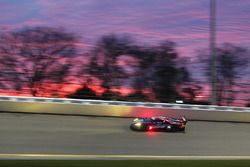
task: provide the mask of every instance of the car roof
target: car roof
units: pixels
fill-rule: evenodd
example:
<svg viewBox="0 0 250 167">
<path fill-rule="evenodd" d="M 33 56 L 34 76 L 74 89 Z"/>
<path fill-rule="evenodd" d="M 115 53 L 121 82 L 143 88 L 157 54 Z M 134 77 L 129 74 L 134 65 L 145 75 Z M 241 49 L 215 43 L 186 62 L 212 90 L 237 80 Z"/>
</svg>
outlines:
<svg viewBox="0 0 250 167">
<path fill-rule="evenodd" d="M 154 116 L 152 117 L 151 118 L 151 119 L 156 120 L 158 119 L 163 120 L 167 119 L 169 117 L 161 116 Z"/>
</svg>

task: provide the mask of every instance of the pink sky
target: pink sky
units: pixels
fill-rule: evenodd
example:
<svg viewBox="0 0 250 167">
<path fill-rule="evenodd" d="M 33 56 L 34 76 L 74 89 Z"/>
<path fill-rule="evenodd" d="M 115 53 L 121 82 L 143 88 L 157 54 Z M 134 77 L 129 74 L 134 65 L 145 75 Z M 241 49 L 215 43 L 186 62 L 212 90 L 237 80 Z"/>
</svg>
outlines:
<svg viewBox="0 0 250 167">
<path fill-rule="evenodd" d="M 0 0 L 1 9 L 0 24 L 0 31 L 15 30 L 27 26 L 38 26 L 61 27 L 82 37 L 82 46 L 89 48 L 94 45 L 98 38 L 104 35 L 112 33 L 129 35 L 141 44 L 155 44 L 163 40 L 171 40 L 176 42 L 179 55 L 185 57 L 195 57 L 198 49 L 209 48 L 209 0 L 72 0 Z M 250 49 L 250 0 L 216 0 L 217 4 L 217 44 L 219 45 L 225 42 L 232 43 Z M 245 77 L 245 81 L 250 81 L 250 76 Z"/>
<path fill-rule="evenodd" d="M 87 0 L 82 1 L 80 0 L 71 1 L 67 0 L 10 0 L 0 0 L 1 9 L 0 24 L 0 29 L 16 29 L 25 26 L 43 26 L 62 27 L 83 37 L 83 42 L 90 45 L 96 42 L 97 38 L 103 35 L 111 33 L 131 35 L 136 41 L 143 43 L 156 43 L 166 39 L 171 40 L 177 43 L 177 49 L 181 56 L 194 56 L 196 49 L 204 48 L 208 47 L 209 17 L 209 0 L 184 0 L 182 1 L 170 0 Z M 249 30 L 250 26 L 250 1 L 242 0 L 217 0 L 217 16 L 218 20 L 217 25 L 217 41 L 219 44 L 225 42 L 231 42 L 246 47 L 250 47 L 250 34 Z"/>
</svg>

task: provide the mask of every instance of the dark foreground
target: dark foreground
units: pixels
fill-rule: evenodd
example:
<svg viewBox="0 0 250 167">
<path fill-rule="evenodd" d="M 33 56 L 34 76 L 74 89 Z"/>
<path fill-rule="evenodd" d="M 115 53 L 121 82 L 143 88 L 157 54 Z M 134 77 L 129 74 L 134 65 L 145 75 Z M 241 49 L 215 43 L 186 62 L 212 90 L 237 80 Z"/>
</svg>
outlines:
<svg viewBox="0 0 250 167">
<path fill-rule="evenodd" d="M 164 160 L 160 161 L 140 160 L 135 161 L 125 160 L 120 160 L 116 161 L 108 160 L 99 160 L 95 161 L 91 160 L 10 160 L 12 161 L 6 160 L 1 160 L 0 162 L 0 166 L 5 167 L 34 167 L 32 166 L 39 167 L 114 167 L 137 167 L 141 166 L 146 167 L 161 166 L 182 167 L 216 167 L 249 167 L 250 165 L 250 160 Z"/>
</svg>

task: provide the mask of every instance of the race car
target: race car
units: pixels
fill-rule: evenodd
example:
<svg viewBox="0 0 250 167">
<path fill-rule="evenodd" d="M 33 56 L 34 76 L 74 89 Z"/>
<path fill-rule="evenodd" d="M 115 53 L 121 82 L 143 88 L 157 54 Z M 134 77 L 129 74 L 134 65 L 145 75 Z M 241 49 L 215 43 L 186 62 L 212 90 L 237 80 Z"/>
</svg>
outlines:
<svg viewBox="0 0 250 167">
<path fill-rule="evenodd" d="M 130 127 L 132 130 L 139 131 L 161 131 L 172 132 L 181 131 L 185 131 L 185 127 L 187 122 L 187 119 L 183 116 L 179 118 L 173 118 L 161 116 L 153 116 L 155 117 L 147 118 L 135 118 L 131 124 L 130 123 Z"/>
</svg>

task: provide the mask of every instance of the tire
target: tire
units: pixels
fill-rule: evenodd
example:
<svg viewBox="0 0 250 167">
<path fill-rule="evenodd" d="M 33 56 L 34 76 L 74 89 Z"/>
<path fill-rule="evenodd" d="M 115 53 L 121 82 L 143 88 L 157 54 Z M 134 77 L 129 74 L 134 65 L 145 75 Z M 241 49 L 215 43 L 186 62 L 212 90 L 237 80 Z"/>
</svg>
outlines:
<svg viewBox="0 0 250 167">
<path fill-rule="evenodd" d="M 180 131 L 185 132 L 185 127 L 181 129 L 180 130 Z"/>
<path fill-rule="evenodd" d="M 148 131 L 148 125 L 142 124 L 140 128 L 137 128 L 132 125 L 131 124 L 130 129 L 132 129 L 134 131 Z"/>
<path fill-rule="evenodd" d="M 142 131 L 148 131 L 149 129 L 148 130 L 149 126 L 145 124 L 143 124 L 142 129 Z"/>
<path fill-rule="evenodd" d="M 173 131 L 173 127 L 171 125 L 167 125 L 165 129 L 166 132 L 172 132 Z"/>
</svg>

